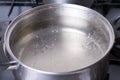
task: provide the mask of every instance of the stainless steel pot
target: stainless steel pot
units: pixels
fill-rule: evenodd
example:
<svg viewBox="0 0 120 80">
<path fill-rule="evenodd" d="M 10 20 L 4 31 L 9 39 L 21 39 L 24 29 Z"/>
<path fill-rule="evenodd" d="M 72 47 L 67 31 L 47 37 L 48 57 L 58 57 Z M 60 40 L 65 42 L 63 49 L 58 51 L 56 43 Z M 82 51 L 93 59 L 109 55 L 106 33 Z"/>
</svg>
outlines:
<svg viewBox="0 0 120 80">
<path fill-rule="evenodd" d="M 109 22 L 101 15 L 95 11 L 88 8 L 76 5 L 70 4 L 51 4 L 47 5 L 39 6 L 28 11 L 15 18 L 8 27 L 5 34 L 4 39 L 4 50 L 5 54 L 9 59 L 11 61 L 17 62 L 16 70 L 14 70 L 14 72 L 17 78 L 17 80 L 103 80 L 106 74 L 108 67 L 108 54 L 114 42 L 114 33 L 112 28 Z M 15 62 L 14 65 L 16 65 Z"/>
<path fill-rule="evenodd" d="M 76 4 L 82 5 L 87 7 L 91 7 L 94 1 L 95 0 L 43 0 L 44 5 L 45 4 L 58 3 L 63 3 Z"/>
</svg>

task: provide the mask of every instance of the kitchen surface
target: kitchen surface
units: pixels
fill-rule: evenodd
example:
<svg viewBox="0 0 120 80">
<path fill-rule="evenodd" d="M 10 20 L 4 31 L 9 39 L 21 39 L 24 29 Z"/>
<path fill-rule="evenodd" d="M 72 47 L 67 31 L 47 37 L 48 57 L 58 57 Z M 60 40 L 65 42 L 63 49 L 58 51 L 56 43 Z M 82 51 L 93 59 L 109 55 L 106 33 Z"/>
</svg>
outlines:
<svg viewBox="0 0 120 80">
<path fill-rule="evenodd" d="M 111 24 L 114 30 L 115 36 L 115 43 L 113 47 L 110 52 L 109 61 L 109 68 L 105 80 L 120 80 L 120 0 L 74 0 L 76 1 L 70 0 L 56 0 L 57 3 L 70 3 L 74 4 L 81 5 L 88 7 L 95 10 L 101 14 L 108 19 L 108 20 Z M 54 0 L 22 0 L 0 0 L 0 63 L 6 62 L 6 60 L 4 54 L 2 44 L 3 46 L 3 39 L 5 31 L 8 26 L 15 17 L 34 7 L 43 5 L 53 3 L 56 1 Z M 0 68 L 0 80 L 18 80 L 15 73 L 10 70 L 6 70 L 6 67 L 2 66 Z"/>
</svg>

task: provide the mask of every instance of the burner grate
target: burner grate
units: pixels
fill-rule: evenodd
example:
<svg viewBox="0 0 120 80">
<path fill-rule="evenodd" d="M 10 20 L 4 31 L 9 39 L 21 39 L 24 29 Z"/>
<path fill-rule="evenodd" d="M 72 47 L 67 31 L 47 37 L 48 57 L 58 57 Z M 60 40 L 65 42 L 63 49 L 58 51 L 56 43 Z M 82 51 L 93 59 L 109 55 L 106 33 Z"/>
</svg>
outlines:
<svg viewBox="0 0 120 80">
<path fill-rule="evenodd" d="M 105 78 L 105 80 L 109 80 L 109 72 Z"/>
</svg>

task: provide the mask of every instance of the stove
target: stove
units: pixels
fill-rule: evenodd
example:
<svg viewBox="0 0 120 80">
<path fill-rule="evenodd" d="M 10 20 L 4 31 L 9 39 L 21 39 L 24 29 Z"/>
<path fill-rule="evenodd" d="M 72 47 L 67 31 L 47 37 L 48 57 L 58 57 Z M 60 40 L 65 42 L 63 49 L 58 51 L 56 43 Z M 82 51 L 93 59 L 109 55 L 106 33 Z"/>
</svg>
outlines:
<svg viewBox="0 0 120 80">
<path fill-rule="evenodd" d="M 79 2 L 79 4 L 84 6 L 89 7 L 97 11 L 107 18 L 109 20 L 113 27 L 115 34 L 115 43 L 111 51 L 110 50 L 109 67 L 108 73 L 105 79 L 106 80 L 120 80 L 120 75 L 119 77 L 120 71 L 120 0 L 92 0 L 92 3 L 88 4 L 89 0 L 81 0 L 81 2 Z M 4 62 L 5 61 L 3 57 L 4 57 L 3 52 L 2 46 L 3 42 L 3 39 L 4 33 L 7 27 L 12 20 L 17 16 L 23 12 L 34 7 L 40 5 L 38 6 L 42 5 L 47 4 L 46 1 L 47 0 L 0 0 L 0 63 Z M 3 67 L 0 67 L 0 80 L 17 80 L 15 74 L 11 71 L 4 70 L 3 72 Z M 86 1 L 88 1 L 87 3 L 86 5 Z M 55 0 L 57 1 L 59 0 Z"/>
</svg>

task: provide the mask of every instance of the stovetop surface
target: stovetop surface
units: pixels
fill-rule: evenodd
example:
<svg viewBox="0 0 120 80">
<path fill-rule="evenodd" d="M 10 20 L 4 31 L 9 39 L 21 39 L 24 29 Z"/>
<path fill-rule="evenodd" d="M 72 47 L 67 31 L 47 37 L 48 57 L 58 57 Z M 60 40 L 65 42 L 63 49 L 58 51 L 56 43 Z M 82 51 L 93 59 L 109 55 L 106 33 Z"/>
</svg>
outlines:
<svg viewBox="0 0 120 80">
<path fill-rule="evenodd" d="M 114 44 L 112 51 L 111 49 L 110 58 L 109 63 L 110 61 L 108 75 L 106 76 L 106 80 L 120 80 L 120 58 L 119 54 L 120 52 L 120 48 L 119 43 L 120 45 L 120 41 L 119 34 L 120 36 L 119 29 L 120 31 L 119 27 L 120 23 L 119 19 L 120 15 L 120 1 L 118 0 L 119 1 L 115 0 L 113 3 L 113 4 L 109 2 L 111 2 L 114 0 L 94 0 L 96 1 L 91 8 L 95 9 L 96 10 L 105 16 L 109 20 L 113 27 L 115 31 L 116 36 L 117 34 L 116 40 L 118 41 L 115 41 L 115 46 Z M 17 6 L 18 3 L 17 2 L 15 7 L 14 5 L 14 8 L 11 8 L 11 5 L 3 5 L 3 2 L 1 6 L 1 1 L 0 3 L 0 10 L 3 10 L 1 11 L 0 12 L 0 62 L 3 62 L 4 61 L 3 48 L 2 50 L 3 39 L 4 33 L 11 20 L 21 13 L 29 9 L 33 7 L 33 4 L 32 7 L 30 6 Z M 4 71 L 3 72 L 2 67 L 0 67 L 0 80 L 15 80 L 15 78 L 13 74 L 12 75 L 12 71 Z M 13 9 L 12 11 L 9 9 Z M 116 3 L 115 1 L 116 1 L 118 2 Z M 8 3 L 10 4 L 9 1 Z M 117 30 L 116 28 L 117 25 Z M 28 1 L 30 0 L 26 0 Z"/>
</svg>

